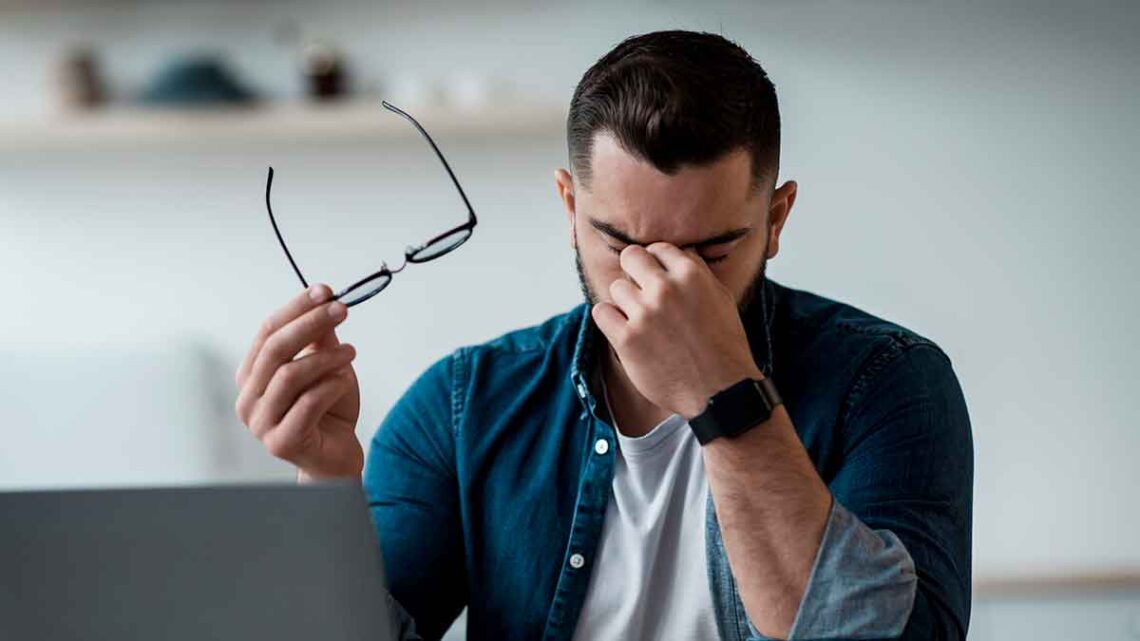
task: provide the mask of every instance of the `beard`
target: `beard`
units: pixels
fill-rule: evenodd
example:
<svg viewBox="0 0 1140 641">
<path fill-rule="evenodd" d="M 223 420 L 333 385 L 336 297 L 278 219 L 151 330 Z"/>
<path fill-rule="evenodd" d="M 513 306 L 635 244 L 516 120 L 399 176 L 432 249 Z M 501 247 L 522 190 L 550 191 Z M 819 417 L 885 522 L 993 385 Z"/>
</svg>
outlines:
<svg viewBox="0 0 1140 641">
<path fill-rule="evenodd" d="M 765 256 L 759 266 L 749 285 L 740 297 L 737 306 L 742 318 L 748 313 L 759 291 L 765 284 L 767 256 Z M 592 306 L 601 301 L 587 279 L 575 233 L 575 245 L 574 249 L 576 270 L 578 277 L 581 291 L 586 301 Z"/>
</svg>

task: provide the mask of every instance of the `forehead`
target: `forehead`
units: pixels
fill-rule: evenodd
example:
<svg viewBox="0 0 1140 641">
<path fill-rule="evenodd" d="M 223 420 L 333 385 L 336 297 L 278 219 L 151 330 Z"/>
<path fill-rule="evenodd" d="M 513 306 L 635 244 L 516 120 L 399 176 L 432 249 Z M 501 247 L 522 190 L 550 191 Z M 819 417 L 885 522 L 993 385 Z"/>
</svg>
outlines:
<svg viewBox="0 0 1140 641">
<path fill-rule="evenodd" d="M 657 239 L 680 243 L 691 237 L 722 231 L 729 227 L 743 227 L 755 222 L 755 217 L 763 213 L 763 190 L 754 188 L 750 153 L 742 149 L 731 152 L 707 165 L 683 167 L 673 175 L 665 174 L 647 162 L 627 152 L 613 136 L 604 132 L 596 135 L 592 149 L 590 182 L 579 198 L 588 216 L 619 226 L 633 237 Z"/>
</svg>

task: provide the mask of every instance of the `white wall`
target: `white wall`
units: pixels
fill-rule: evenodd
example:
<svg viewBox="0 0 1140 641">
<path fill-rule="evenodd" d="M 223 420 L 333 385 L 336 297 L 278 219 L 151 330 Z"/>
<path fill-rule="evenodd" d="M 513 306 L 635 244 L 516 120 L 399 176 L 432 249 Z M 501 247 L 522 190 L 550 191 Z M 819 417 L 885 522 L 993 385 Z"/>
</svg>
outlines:
<svg viewBox="0 0 1140 641">
<path fill-rule="evenodd" d="M 207 45 L 229 52 L 247 80 L 274 96 L 296 95 L 290 59 L 268 34 L 278 18 L 291 16 L 345 46 L 366 89 L 482 74 L 506 80 L 520 93 L 565 101 L 584 68 L 624 35 L 671 25 L 720 31 L 742 43 L 769 69 L 780 93 L 785 123 L 783 177 L 799 180 L 802 193 L 771 273 L 780 281 L 846 300 L 935 338 L 952 356 L 971 408 L 976 444 L 975 573 L 981 575 L 1140 565 L 1135 498 L 1140 482 L 1137 386 L 1137 286 L 1135 173 L 1140 167 L 1139 10 L 1084 3 L 1048 10 L 1015 3 L 789 3 L 693 5 L 669 2 L 531 7 L 500 2 L 492 10 L 403 3 L 385 6 L 249 3 L 120 3 L 109 9 L 0 13 L 0 118 L 42 113 L 52 104 L 43 94 L 57 47 L 80 36 L 101 46 L 118 92 L 129 92 L 159 65 L 159 55 Z M 265 221 L 261 200 L 265 164 L 279 168 L 281 222 L 313 276 L 341 283 L 462 215 L 438 190 L 437 175 L 404 164 L 422 149 L 405 142 L 380 145 L 0 155 L 0 275 L 6 273 L 0 347 L 154 344 L 189 337 L 212 345 L 235 364 L 260 320 L 296 288 Z M 452 348 L 545 318 L 578 302 L 578 292 L 550 172 L 565 161 L 561 131 L 522 140 L 441 140 L 482 219 L 473 242 L 441 262 L 410 269 L 381 297 L 353 311 L 343 336 L 357 345 L 365 403 L 359 433 L 366 438 L 414 375 Z M 22 448 L 19 426 L 5 425 L 6 447 Z"/>
</svg>

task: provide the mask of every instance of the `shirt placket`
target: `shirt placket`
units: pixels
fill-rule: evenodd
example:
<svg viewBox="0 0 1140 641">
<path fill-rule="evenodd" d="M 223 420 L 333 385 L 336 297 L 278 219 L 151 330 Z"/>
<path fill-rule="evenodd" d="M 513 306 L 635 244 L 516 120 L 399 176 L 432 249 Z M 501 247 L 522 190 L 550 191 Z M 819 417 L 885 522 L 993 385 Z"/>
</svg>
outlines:
<svg viewBox="0 0 1140 641">
<path fill-rule="evenodd" d="M 585 408 L 578 418 L 584 423 L 587 440 L 584 445 L 587 449 L 576 500 L 569 538 L 563 557 L 555 594 L 542 638 L 553 641 L 571 639 L 584 602 L 602 530 L 612 484 L 615 434 L 613 428 L 595 415 L 596 403 L 582 377 L 575 372 L 573 376 L 575 389 Z"/>
</svg>

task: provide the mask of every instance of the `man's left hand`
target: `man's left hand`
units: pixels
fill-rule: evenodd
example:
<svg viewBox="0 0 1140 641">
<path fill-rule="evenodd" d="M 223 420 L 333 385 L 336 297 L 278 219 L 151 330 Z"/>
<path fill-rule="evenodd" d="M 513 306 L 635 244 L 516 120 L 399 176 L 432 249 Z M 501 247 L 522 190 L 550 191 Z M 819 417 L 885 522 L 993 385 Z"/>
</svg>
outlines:
<svg viewBox="0 0 1140 641">
<path fill-rule="evenodd" d="M 630 245 L 620 253 L 620 264 L 627 277 L 616 279 L 609 287 L 611 302 L 599 302 L 592 310 L 593 319 L 610 343 L 632 383 L 645 398 L 657 406 L 690 419 L 703 412 L 711 396 L 745 378 L 763 378 L 753 358 L 735 299 L 699 256 L 667 243 L 655 243 L 646 247 Z"/>
</svg>

